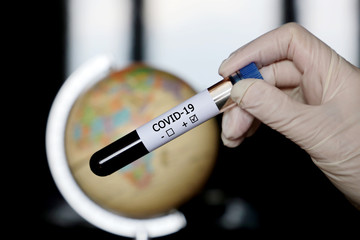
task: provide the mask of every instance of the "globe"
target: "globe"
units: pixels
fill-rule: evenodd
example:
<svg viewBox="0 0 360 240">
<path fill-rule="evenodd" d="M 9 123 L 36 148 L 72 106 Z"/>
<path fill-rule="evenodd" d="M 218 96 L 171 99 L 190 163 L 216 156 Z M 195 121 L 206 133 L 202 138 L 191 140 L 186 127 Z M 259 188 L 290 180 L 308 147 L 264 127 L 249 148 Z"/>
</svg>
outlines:
<svg viewBox="0 0 360 240">
<path fill-rule="evenodd" d="M 84 193 L 99 206 L 117 214 L 132 218 L 149 218 L 166 213 L 177 208 L 192 197 L 201 189 L 211 173 L 216 159 L 219 134 L 216 121 L 212 119 L 148 154 L 122 169 L 106 177 L 99 177 L 92 173 L 89 166 L 89 159 L 93 153 L 187 99 L 195 94 L 194 90 L 186 83 L 174 75 L 155 69 L 143 64 L 133 64 L 125 69 L 119 71 L 115 71 L 86 90 L 76 100 L 68 117 L 65 134 L 65 144 L 66 156 L 70 170 L 75 180 Z"/>
</svg>

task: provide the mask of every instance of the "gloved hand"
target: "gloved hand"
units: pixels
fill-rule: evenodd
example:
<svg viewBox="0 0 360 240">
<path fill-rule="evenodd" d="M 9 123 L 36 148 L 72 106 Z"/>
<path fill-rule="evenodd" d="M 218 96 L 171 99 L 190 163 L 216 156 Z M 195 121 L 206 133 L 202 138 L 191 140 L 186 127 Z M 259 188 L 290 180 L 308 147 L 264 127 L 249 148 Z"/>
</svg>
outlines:
<svg viewBox="0 0 360 240">
<path fill-rule="evenodd" d="M 240 81 L 232 88 L 231 99 L 239 105 L 224 113 L 222 125 L 222 139 L 225 145 L 232 147 L 238 146 L 248 134 L 254 131 L 254 118 L 278 131 L 297 144 L 309 154 L 314 162 L 340 191 L 359 209 L 360 203 L 360 69 L 352 65 L 340 56 L 333 50 L 299 25 L 289 23 L 262 36 L 237 50 L 226 59 L 220 67 L 219 72 L 224 78 L 250 62 L 254 61 L 259 68 L 264 80 L 248 79 Z"/>
</svg>

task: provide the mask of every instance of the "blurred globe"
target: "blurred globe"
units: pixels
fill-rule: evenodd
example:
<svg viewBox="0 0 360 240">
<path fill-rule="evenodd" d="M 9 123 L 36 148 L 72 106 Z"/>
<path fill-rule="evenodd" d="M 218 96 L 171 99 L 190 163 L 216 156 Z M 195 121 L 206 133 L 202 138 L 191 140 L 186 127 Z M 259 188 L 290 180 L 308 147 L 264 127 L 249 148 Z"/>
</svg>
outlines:
<svg viewBox="0 0 360 240">
<path fill-rule="evenodd" d="M 143 157 L 124 168 L 107 177 L 99 177 L 93 174 L 89 167 L 89 159 L 94 152 L 105 146 L 194 95 L 195 93 L 184 81 L 172 75 L 141 64 L 134 64 L 123 70 L 114 72 L 90 88 L 79 97 L 72 108 L 66 126 L 65 141 L 66 153 L 69 166 L 74 178 L 85 194 L 97 204 L 106 209 L 121 215 L 134 218 L 147 218 L 157 215 L 164 214 L 173 209 L 178 207 L 196 194 L 206 181 L 213 167 L 217 155 L 218 139 L 218 130 L 216 121 L 212 119 Z"/>
</svg>

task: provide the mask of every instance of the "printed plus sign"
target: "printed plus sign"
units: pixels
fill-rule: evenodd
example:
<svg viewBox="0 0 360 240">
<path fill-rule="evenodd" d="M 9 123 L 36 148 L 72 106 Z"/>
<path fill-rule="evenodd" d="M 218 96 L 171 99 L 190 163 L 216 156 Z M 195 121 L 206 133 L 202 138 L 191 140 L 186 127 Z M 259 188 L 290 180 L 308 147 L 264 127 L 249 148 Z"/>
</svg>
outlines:
<svg viewBox="0 0 360 240">
<path fill-rule="evenodd" d="M 184 127 L 187 127 L 187 123 L 185 122 L 184 121 L 182 126 Z"/>
</svg>

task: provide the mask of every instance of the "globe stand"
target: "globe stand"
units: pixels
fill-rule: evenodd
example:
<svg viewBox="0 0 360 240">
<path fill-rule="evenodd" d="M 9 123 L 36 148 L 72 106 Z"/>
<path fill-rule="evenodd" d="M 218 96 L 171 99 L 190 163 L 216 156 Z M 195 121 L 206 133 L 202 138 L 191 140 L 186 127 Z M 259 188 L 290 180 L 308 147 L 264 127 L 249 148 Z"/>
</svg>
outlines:
<svg viewBox="0 0 360 240">
<path fill-rule="evenodd" d="M 80 68 L 69 77 L 60 90 L 53 103 L 49 116 L 46 132 L 46 148 L 50 170 L 56 184 L 65 199 L 75 211 L 76 211 L 85 219 L 94 225 L 104 230 L 114 234 L 141 240 L 167 235 L 178 231 L 186 225 L 186 221 L 184 215 L 178 211 L 174 210 L 166 214 L 152 218 L 146 219 L 135 219 L 129 218 L 116 214 L 101 207 L 94 202 L 83 192 L 74 179 L 67 163 L 64 143 L 67 118 L 76 99 L 87 87 L 91 86 L 101 79 L 107 76 L 112 71 L 112 60 L 108 57 L 97 57 Z"/>
</svg>

